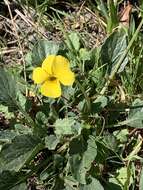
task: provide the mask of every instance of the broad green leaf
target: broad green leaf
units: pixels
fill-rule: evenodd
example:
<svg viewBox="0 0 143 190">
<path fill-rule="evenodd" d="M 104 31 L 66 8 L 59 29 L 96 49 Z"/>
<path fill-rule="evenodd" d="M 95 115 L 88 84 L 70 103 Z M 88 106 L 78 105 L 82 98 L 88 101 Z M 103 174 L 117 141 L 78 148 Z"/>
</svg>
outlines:
<svg viewBox="0 0 143 190">
<path fill-rule="evenodd" d="M 14 118 L 14 114 L 11 112 L 9 112 L 8 107 L 3 105 L 0 105 L 0 112 L 3 113 L 6 119 L 10 119 Z"/>
<path fill-rule="evenodd" d="M 54 150 L 59 142 L 59 139 L 54 135 L 48 135 L 50 136 L 46 136 L 45 139 L 45 146 L 50 150 Z"/>
<path fill-rule="evenodd" d="M 26 103 L 27 99 L 26 98 L 23 94 L 19 92 L 18 95 L 18 100 L 20 104 L 24 111 L 25 109 L 26 111 Z"/>
<path fill-rule="evenodd" d="M 129 115 L 126 121 L 125 120 L 125 124 L 131 127 L 139 128 L 143 128 L 143 101 L 139 99 L 137 99 L 133 102 L 132 107 L 133 105 L 134 109 L 131 109 L 129 113 Z"/>
<path fill-rule="evenodd" d="M 32 134 L 32 129 L 27 126 L 25 126 L 21 124 L 15 124 L 14 127 L 17 134 L 18 135 L 28 134 Z"/>
<path fill-rule="evenodd" d="M 80 140 L 76 139 L 70 144 L 70 148 L 69 152 L 70 156 L 69 160 L 71 171 L 72 174 L 75 179 L 82 184 L 86 184 L 86 175 L 89 170 L 90 170 L 91 166 L 91 164 L 94 160 L 97 154 L 97 148 L 94 137 L 92 136 L 90 136 L 87 142 L 84 142 L 81 138 Z"/>
<path fill-rule="evenodd" d="M 7 143 L 11 142 L 11 140 L 15 138 L 17 135 L 17 133 L 13 130 L 2 130 L 4 131 L 0 131 L 0 143 Z"/>
<path fill-rule="evenodd" d="M 114 136 L 116 136 L 116 139 L 120 141 L 122 143 L 123 143 L 127 142 L 129 133 L 128 129 L 121 129 L 123 130 L 118 130 L 113 132 Z"/>
<path fill-rule="evenodd" d="M 118 170 L 117 169 L 117 174 L 116 178 L 119 184 L 121 184 L 122 188 L 123 187 L 127 186 L 125 185 L 128 184 L 128 188 L 133 182 L 133 178 L 132 178 L 130 166 L 126 167 L 123 167 Z M 129 183 L 128 181 L 129 179 Z"/>
<path fill-rule="evenodd" d="M 97 97 L 97 99 L 92 103 L 96 103 L 100 104 L 101 108 L 103 108 L 107 105 L 108 101 L 108 98 L 104 96 L 101 96 Z"/>
<path fill-rule="evenodd" d="M 26 162 L 37 154 L 41 148 L 42 147 L 40 139 L 38 137 L 30 135 L 21 135 L 15 137 L 10 144 L 5 144 L 2 148 L 1 152 L 0 153 L 0 171 L 7 170 L 11 170 L 18 171 L 23 167 Z"/>
<path fill-rule="evenodd" d="M 0 173 L 0 190 L 27 190 L 26 187 L 26 183 L 22 182 L 23 183 L 19 184 L 23 177 L 22 173 L 16 173 L 12 171 L 11 172 L 9 171 L 2 171 L 4 172 Z"/>
<path fill-rule="evenodd" d="M 16 83 L 13 76 L 7 71 L 6 71 L 2 68 L 0 68 L 0 103 L 4 105 L 5 106 L 7 106 L 12 109 L 12 108 L 16 108 L 17 107 L 16 102 Z"/>
<path fill-rule="evenodd" d="M 32 60 L 32 51 L 28 52 L 25 56 L 26 66 L 28 66 L 28 68 L 26 68 L 26 70 L 29 69 L 30 66 L 31 66 Z M 30 68 L 30 70 L 31 69 L 33 68 Z"/>
<path fill-rule="evenodd" d="M 55 55 L 57 54 L 59 50 L 59 46 L 56 42 L 44 40 L 39 40 L 35 46 L 34 47 L 32 53 L 32 65 L 34 66 L 41 65 L 43 61 L 47 56 L 51 54 Z"/>
<path fill-rule="evenodd" d="M 102 1 L 96 1 L 97 5 L 97 8 L 102 14 L 106 19 L 107 21 L 109 18 L 108 11 L 106 6 L 106 2 L 105 2 L 101 0 Z"/>
<path fill-rule="evenodd" d="M 57 176 L 55 180 L 54 187 L 51 189 L 56 190 L 64 190 L 64 181 L 61 177 Z"/>
<path fill-rule="evenodd" d="M 11 189 L 9 190 L 27 190 L 27 184 L 26 183 L 22 183 L 17 185 Z"/>
<path fill-rule="evenodd" d="M 143 166 L 140 174 L 140 176 L 139 189 L 140 190 L 142 190 L 143 186 Z"/>
<path fill-rule="evenodd" d="M 72 118 L 66 118 L 64 119 L 60 119 L 56 120 L 55 125 L 54 123 L 55 127 L 55 131 L 56 135 L 60 135 L 58 136 L 64 135 L 68 135 L 77 134 L 80 129 L 80 126 L 78 125 L 76 125 L 76 121 Z"/>
<path fill-rule="evenodd" d="M 122 167 L 121 169 L 117 170 L 117 174 L 118 174 L 116 178 L 118 180 L 116 181 L 120 181 L 119 182 L 122 186 L 123 188 L 127 180 L 127 167 Z"/>
<path fill-rule="evenodd" d="M 82 184 L 80 184 L 79 189 L 82 190 L 95 190 L 93 189 L 98 190 L 104 190 L 103 186 L 101 184 L 98 180 L 92 177 L 91 179 L 90 177 L 90 182 L 89 183 L 84 185 Z"/>
<path fill-rule="evenodd" d="M 62 91 L 63 89 L 63 96 L 70 100 L 73 96 L 74 98 L 75 92 L 75 88 L 74 88 L 71 86 L 67 87 L 66 85 L 65 87 L 63 87 Z M 68 106 L 68 105 L 67 104 L 67 106 Z"/>
<path fill-rule="evenodd" d="M 92 59 L 91 58 L 91 52 L 87 51 L 85 48 L 81 48 L 79 52 L 80 55 L 80 59 L 84 61 Z"/>
<path fill-rule="evenodd" d="M 108 98 L 104 96 L 101 96 L 97 97 L 97 98 L 92 104 L 92 112 L 94 113 L 102 111 L 105 106 L 107 106 L 108 102 Z"/>
<path fill-rule="evenodd" d="M 114 151 L 116 151 L 118 148 L 117 140 L 116 140 L 115 136 L 107 132 L 105 132 L 104 135 L 105 135 L 103 140 L 108 148 Z"/>
<path fill-rule="evenodd" d="M 106 64 L 108 66 L 104 67 L 104 71 L 107 72 L 108 75 L 114 70 L 115 66 L 118 62 L 122 55 L 124 51 L 126 51 L 127 46 L 126 35 L 125 31 L 123 29 L 121 30 L 117 30 L 112 33 L 106 40 L 102 46 L 101 48 L 100 57 L 101 64 L 104 65 Z M 122 63 L 118 71 L 118 72 L 122 72 L 123 71 L 125 67 L 128 62 L 128 58 L 126 57 Z"/>
<path fill-rule="evenodd" d="M 104 190 L 122 190 L 121 186 L 118 184 L 111 182 L 107 182 L 105 188 L 104 186 Z"/>
<path fill-rule="evenodd" d="M 125 167 L 121 167 L 121 168 L 116 170 L 116 173 L 109 178 L 109 183 L 107 183 L 107 185 L 105 189 L 110 190 L 111 188 L 111 190 L 114 188 L 112 187 L 119 189 L 119 190 L 124 189 L 128 189 L 129 186 L 133 184 L 133 178 L 132 176 L 135 171 L 134 167 L 131 165 L 129 165 Z"/>
<path fill-rule="evenodd" d="M 80 40 L 78 34 L 75 32 L 71 32 L 69 35 L 67 40 L 66 41 L 68 47 L 73 50 L 74 48 L 77 52 L 79 50 L 80 46 Z"/>
<path fill-rule="evenodd" d="M 37 123 L 39 123 L 41 125 L 48 123 L 48 117 L 44 114 L 46 113 L 41 112 L 40 110 L 36 115 L 36 119 Z M 48 109 L 48 108 L 47 107 L 47 109 Z"/>
</svg>

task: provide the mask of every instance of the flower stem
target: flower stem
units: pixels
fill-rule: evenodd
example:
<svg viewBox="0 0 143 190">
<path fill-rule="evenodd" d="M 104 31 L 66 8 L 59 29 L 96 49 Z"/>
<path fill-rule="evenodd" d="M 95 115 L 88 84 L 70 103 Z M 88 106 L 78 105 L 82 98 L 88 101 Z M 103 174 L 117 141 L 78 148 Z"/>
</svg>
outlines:
<svg viewBox="0 0 143 190">
<path fill-rule="evenodd" d="M 77 79 L 76 82 L 84 96 L 86 101 L 88 110 L 92 109 L 91 108 L 91 105 L 89 97 L 88 97 L 86 92 L 85 91 L 83 87 L 79 82 Z"/>
</svg>

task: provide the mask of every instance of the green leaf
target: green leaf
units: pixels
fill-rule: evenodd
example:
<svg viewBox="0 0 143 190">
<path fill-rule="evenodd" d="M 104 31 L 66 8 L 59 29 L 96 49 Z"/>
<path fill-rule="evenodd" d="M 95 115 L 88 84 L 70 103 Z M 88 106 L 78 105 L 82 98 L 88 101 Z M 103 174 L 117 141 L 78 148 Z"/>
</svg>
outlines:
<svg viewBox="0 0 143 190">
<path fill-rule="evenodd" d="M 67 87 L 66 85 L 65 87 L 63 87 L 62 91 L 63 89 L 63 96 L 70 100 L 73 96 L 74 98 L 75 92 L 75 88 L 74 88 L 71 86 Z"/>
<path fill-rule="evenodd" d="M 11 189 L 9 190 L 27 190 L 27 186 L 26 183 L 22 183 L 18 185 L 17 185 Z"/>
<path fill-rule="evenodd" d="M 64 190 L 65 189 L 64 186 L 64 180 L 58 176 L 58 178 L 57 176 L 55 180 L 54 187 L 51 189 L 56 190 Z"/>
<path fill-rule="evenodd" d="M 7 106 L 12 109 L 16 108 L 16 83 L 13 76 L 8 72 L 6 71 L 2 68 L 0 68 L 0 103 L 4 105 L 5 106 Z"/>
<path fill-rule="evenodd" d="M 130 166 L 126 167 L 123 167 L 118 170 L 117 169 L 117 174 L 118 174 L 116 178 L 118 182 L 118 183 L 122 185 L 122 187 L 125 187 L 126 183 L 128 183 L 128 179 L 129 181 L 128 187 L 133 183 L 133 179 L 130 172 L 130 168 L 127 168 Z"/>
<path fill-rule="evenodd" d="M 41 65 L 43 61 L 47 56 L 53 54 L 51 55 L 55 55 L 57 54 L 59 50 L 59 46 L 56 42 L 44 40 L 39 40 L 35 46 L 34 46 L 31 56 L 32 54 L 32 62 L 33 66 Z"/>
<path fill-rule="evenodd" d="M 110 34 L 112 32 L 114 28 L 118 25 L 119 21 L 118 22 L 119 18 L 118 20 L 117 6 L 115 6 L 114 1 L 115 0 L 112 0 L 108 1 L 109 16 L 110 16 L 107 20 L 107 30 Z"/>
<path fill-rule="evenodd" d="M 92 112 L 95 113 L 102 111 L 105 106 L 107 106 L 108 102 L 108 98 L 104 96 L 98 96 L 96 100 L 92 103 Z"/>
<path fill-rule="evenodd" d="M 98 180 L 92 177 L 91 176 L 90 181 L 89 183 L 84 185 L 82 184 L 80 184 L 79 189 L 82 190 L 95 190 L 93 189 L 100 190 L 104 190 L 103 186 L 102 186 Z"/>
<path fill-rule="evenodd" d="M 92 136 L 90 136 L 87 142 L 85 142 L 81 139 L 77 139 L 75 138 L 70 144 L 70 148 L 69 152 L 70 156 L 69 161 L 71 169 L 71 172 L 73 176 L 76 180 L 82 184 L 86 184 L 86 177 L 87 173 L 90 169 L 91 168 L 91 164 L 94 160 L 97 154 L 97 147 L 95 142 L 95 138 Z"/>
<path fill-rule="evenodd" d="M 78 34 L 75 32 L 71 32 L 69 35 L 67 41 L 66 39 L 67 47 L 68 45 L 69 49 L 73 49 L 74 48 L 77 52 L 79 50 L 80 46 L 80 40 Z"/>
<path fill-rule="evenodd" d="M 92 59 L 91 58 L 91 52 L 87 51 L 85 48 L 81 48 L 79 52 L 80 55 L 80 59 L 84 61 Z"/>
<path fill-rule="evenodd" d="M 97 5 L 97 8 L 106 19 L 110 18 L 109 17 L 108 12 L 106 5 L 106 2 L 105 2 L 102 0 L 100 1 L 96 1 Z"/>
<path fill-rule="evenodd" d="M 58 136 L 64 135 L 68 135 L 77 134 L 80 129 L 80 126 L 78 125 L 76 125 L 76 121 L 72 118 L 66 118 L 64 119 L 60 119 L 56 120 L 55 125 L 54 123 L 55 127 L 55 131 L 56 135 L 60 135 Z"/>
<path fill-rule="evenodd" d="M 32 52 L 31 51 L 29 52 L 25 55 L 26 67 L 27 65 L 29 70 L 30 65 L 31 67 L 32 59 Z M 26 69 L 27 71 L 27 68 Z"/>
<path fill-rule="evenodd" d="M 115 66 L 118 62 L 122 55 L 124 51 L 126 51 L 127 46 L 126 35 L 125 31 L 123 29 L 121 30 L 117 30 L 115 31 L 108 37 L 104 43 L 101 48 L 100 57 L 101 64 L 104 65 L 106 64 L 108 66 L 104 67 L 104 72 L 107 72 L 108 76 L 114 70 Z M 128 62 L 128 58 L 126 57 L 122 63 L 118 71 L 118 72 L 122 72 L 123 71 L 125 67 Z"/>
<path fill-rule="evenodd" d="M 18 96 L 18 100 L 20 104 L 24 111 L 25 109 L 26 111 L 26 103 L 27 99 L 26 101 L 26 96 L 25 96 L 21 93 L 19 91 Z"/>
<path fill-rule="evenodd" d="M 14 127 L 17 134 L 18 135 L 28 134 L 32 134 L 32 129 L 28 127 L 21 124 L 15 124 Z"/>
<path fill-rule="evenodd" d="M 36 119 L 37 123 L 39 123 L 41 125 L 48 123 L 48 117 L 45 115 L 46 114 L 40 111 L 36 114 Z"/>
<path fill-rule="evenodd" d="M 104 141 L 108 148 L 114 151 L 116 151 L 118 148 L 117 140 L 116 140 L 115 136 L 110 133 L 106 132 L 105 132 L 103 141 Z"/>
<path fill-rule="evenodd" d="M 123 188 L 127 180 L 127 167 L 123 167 L 118 170 L 117 171 L 118 174 L 116 178 L 117 180 L 118 181 L 120 182 L 118 183 L 122 185 Z"/>
<path fill-rule="evenodd" d="M 3 113 L 6 119 L 10 119 L 14 118 L 14 114 L 11 112 L 9 112 L 8 107 L 3 105 L 0 105 L 0 112 Z"/>
<path fill-rule="evenodd" d="M 17 133 L 13 130 L 3 130 L 5 131 L 0 131 L 0 143 L 7 143 L 11 142 L 11 140 L 15 138 L 16 135 L 17 137 Z"/>
<path fill-rule="evenodd" d="M 29 135 L 21 135 L 15 137 L 10 144 L 5 144 L 2 148 L 1 152 L 0 153 L 0 171 L 6 170 L 10 170 L 19 171 L 24 165 L 27 162 L 38 153 L 41 148 L 41 142 L 39 138 L 35 136 Z"/>
<path fill-rule="evenodd" d="M 140 190 L 142 190 L 143 186 L 143 166 L 140 174 L 140 176 L 139 189 Z"/>
<path fill-rule="evenodd" d="M 121 129 L 123 130 L 118 130 L 113 132 L 114 136 L 116 136 L 116 139 L 120 141 L 122 143 L 123 143 L 127 142 L 128 138 L 129 131 L 127 130 L 129 129 Z"/>
<path fill-rule="evenodd" d="M 139 99 L 137 99 L 133 102 L 132 106 L 135 108 L 130 110 L 128 118 L 125 122 L 125 124 L 131 127 L 139 128 L 143 128 L 143 101 Z"/>
<path fill-rule="evenodd" d="M 59 139 L 54 135 L 48 135 L 50 136 L 46 136 L 45 139 L 45 146 L 50 150 L 54 150 L 59 142 Z"/>
<path fill-rule="evenodd" d="M 111 188 L 111 190 L 114 188 L 112 187 L 119 189 L 119 190 L 124 189 L 128 189 L 130 186 L 131 185 L 133 184 L 133 176 L 135 172 L 134 164 L 129 164 L 129 165 L 125 167 L 121 167 L 121 168 L 116 170 L 116 174 L 115 172 L 113 176 L 112 174 L 110 178 L 109 176 L 109 182 L 107 184 L 105 189 L 110 190 Z"/>
<path fill-rule="evenodd" d="M 0 173 L 0 190 L 26 190 L 26 183 L 22 182 L 21 184 L 17 185 L 22 179 L 23 177 L 22 173 L 16 173 L 12 171 L 13 172 L 7 171 L 2 171 L 4 172 Z"/>
<path fill-rule="evenodd" d="M 115 183 L 109 182 L 107 182 L 106 186 L 103 188 L 106 190 L 122 190 L 121 186 Z"/>
</svg>

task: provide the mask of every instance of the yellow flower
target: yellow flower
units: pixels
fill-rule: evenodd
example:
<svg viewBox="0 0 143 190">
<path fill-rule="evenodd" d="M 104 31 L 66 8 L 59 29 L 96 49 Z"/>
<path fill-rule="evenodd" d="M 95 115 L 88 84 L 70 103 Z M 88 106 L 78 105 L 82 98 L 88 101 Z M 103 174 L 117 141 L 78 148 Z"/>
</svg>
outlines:
<svg viewBox="0 0 143 190">
<path fill-rule="evenodd" d="M 43 67 L 38 67 L 33 70 L 33 74 L 32 78 L 35 84 L 41 84 L 40 91 L 42 95 L 49 97 L 56 98 L 61 96 L 61 88 L 60 83 L 64 84 L 62 85 L 68 85 L 66 86 L 72 85 L 75 79 L 74 73 L 70 70 L 70 64 L 68 60 L 64 57 L 60 55 L 54 56 L 56 55 L 50 55 L 43 61 L 42 66 Z"/>
</svg>

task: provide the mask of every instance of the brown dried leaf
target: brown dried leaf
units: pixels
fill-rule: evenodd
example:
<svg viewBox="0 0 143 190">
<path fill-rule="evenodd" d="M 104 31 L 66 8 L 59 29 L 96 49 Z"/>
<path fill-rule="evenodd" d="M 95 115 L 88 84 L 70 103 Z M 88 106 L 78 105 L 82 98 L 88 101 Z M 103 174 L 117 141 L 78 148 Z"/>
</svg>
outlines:
<svg viewBox="0 0 143 190">
<path fill-rule="evenodd" d="M 130 4 L 128 4 L 124 9 L 121 14 L 120 19 L 120 23 L 124 24 L 123 25 L 128 27 L 129 26 L 130 16 L 132 9 L 132 5 Z"/>
</svg>

